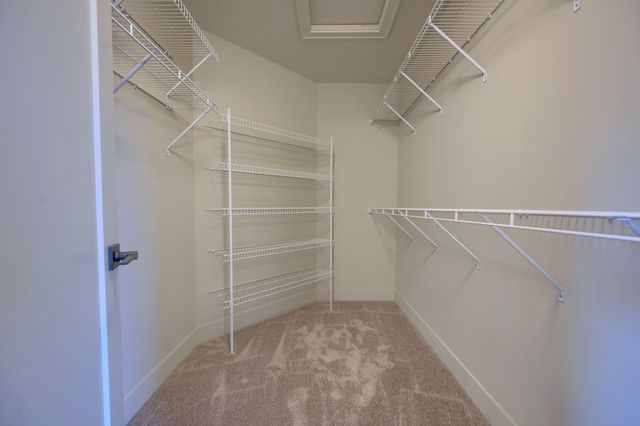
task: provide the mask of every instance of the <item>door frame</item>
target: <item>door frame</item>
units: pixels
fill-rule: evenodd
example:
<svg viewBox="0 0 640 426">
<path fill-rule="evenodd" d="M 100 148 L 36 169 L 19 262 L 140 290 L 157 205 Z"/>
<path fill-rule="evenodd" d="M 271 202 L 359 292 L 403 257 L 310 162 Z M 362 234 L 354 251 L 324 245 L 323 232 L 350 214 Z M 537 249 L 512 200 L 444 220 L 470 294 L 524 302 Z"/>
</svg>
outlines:
<svg viewBox="0 0 640 426">
<path fill-rule="evenodd" d="M 90 46 L 91 52 L 93 143 L 94 159 L 94 181 L 96 198 L 95 211 L 96 218 L 97 274 L 100 329 L 102 401 L 104 425 L 120 425 L 124 423 L 124 407 L 122 383 L 121 338 L 117 272 L 108 270 L 107 247 L 111 244 L 117 242 L 117 230 L 115 172 L 114 107 L 113 98 L 112 55 L 110 3 L 103 0 L 90 0 Z"/>
</svg>

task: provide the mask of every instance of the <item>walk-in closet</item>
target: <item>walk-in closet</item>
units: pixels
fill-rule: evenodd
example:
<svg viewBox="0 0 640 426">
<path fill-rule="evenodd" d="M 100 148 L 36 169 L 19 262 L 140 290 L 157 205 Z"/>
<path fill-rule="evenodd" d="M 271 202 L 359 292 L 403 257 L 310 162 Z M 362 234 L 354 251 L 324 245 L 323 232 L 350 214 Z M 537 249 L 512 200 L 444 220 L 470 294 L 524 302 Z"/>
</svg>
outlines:
<svg viewBox="0 0 640 426">
<path fill-rule="evenodd" d="M 57 2 L 5 0 L 0 6 L 2 74 L 6 93 L 0 117 L 1 162 L 0 425 L 569 425 L 640 425 L 640 333 L 640 98 L 639 1 L 631 0 L 89 0 Z"/>
</svg>

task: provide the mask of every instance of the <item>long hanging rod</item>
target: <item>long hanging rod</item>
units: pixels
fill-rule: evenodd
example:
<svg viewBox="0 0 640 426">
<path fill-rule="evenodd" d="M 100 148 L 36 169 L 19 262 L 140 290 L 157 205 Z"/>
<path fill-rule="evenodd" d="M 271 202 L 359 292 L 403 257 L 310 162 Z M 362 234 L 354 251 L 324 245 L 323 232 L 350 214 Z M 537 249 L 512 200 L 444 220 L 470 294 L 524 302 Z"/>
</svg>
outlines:
<svg viewBox="0 0 640 426">
<path fill-rule="evenodd" d="M 590 211 L 521 210 L 473 209 L 448 209 L 436 208 L 432 209 L 414 208 L 370 208 L 368 213 L 382 215 L 393 220 L 393 216 L 398 216 L 406 219 L 415 218 L 431 220 L 458 243 L 462 247 L 478 262 L 478 269 L 480 265 L 480 261 L 459 239 L 451 234 L 440 222 L 452 222 L 486 226 L 490 227 L 520 255 L 555 287 L 557 294 L 557 301 L 561 303 L 565 302 L 564 287 L 529 255 L 510 237 L 505 233 L 504 229 L 517 229 L 567 235 L 640 243 L 640 212 Z M 522 217 L 548 217 L 575 218 L 596 220 L 617 221 L 627 226 L 635 235 L 580 231 L 558 227 L 542 227 L 517 224 L 517 220 Z M 487 215 L 506 216 L 506 223 L 492 221 Z M 475 214 L 480 217 L 481 221 L 465 219 L 463 215 Z M 435 218 L 434 214 L 440 215 Z"/>
</svg>

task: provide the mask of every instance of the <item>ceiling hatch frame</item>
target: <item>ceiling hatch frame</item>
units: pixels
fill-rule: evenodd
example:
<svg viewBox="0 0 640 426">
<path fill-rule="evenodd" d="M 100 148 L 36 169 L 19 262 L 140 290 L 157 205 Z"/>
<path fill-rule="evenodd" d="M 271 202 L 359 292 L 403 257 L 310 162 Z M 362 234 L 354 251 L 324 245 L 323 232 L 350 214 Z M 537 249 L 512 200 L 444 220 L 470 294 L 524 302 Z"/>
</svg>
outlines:
<svg viewBox="0 0 640 426">
<path fill-rule="evenodd" d="M 323 25 L 312 24 L 310 0 L 295 0 L 296 8 L 300 32 L 302 39 L 383 39 L 388 37 L 394 22 L 401 0 L 386 0 L 381 13 L 380 21 L 376 24 L 321 24 Z"/>
</svg>

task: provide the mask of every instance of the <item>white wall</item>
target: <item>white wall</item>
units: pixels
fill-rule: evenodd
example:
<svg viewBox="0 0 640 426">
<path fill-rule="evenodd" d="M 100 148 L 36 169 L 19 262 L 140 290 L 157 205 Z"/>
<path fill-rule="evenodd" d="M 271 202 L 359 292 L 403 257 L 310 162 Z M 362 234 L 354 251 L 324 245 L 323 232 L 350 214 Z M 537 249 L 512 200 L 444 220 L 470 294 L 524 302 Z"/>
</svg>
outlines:
<svg viewBox="0 0 640 426">
<path fill-rule="evenodd" d="M 640 3 L 630 0 L 615 2 L 583 2 L 582 10 L 574 15 L 569 1 L 507 1 L 471 46 L 469 51 L 489 72 L 489 82 L 483 85 L 472 67 L 458 59 L 430 93 L 445 106 L 445 115 L 434 114 L 429 102 L 421 102 L 408 118 L 417 126 L 417 135 L 402 138 L 398 155 L 398 205 L 417 207 L 502 208 L 588 210 L 640 210 L 637 188 L 640 126 L 637 116 L 640 111 L 640 60 L 634 42 L 640 39 Z M 520 424 L 638 424 L 640 400 L 635 388 L 640 376 L 640 338 L 637 332 L 640 299 L 638 245 L 519 232 L 510 234 L 566 287 L 566 304 L 557 304 L 554 289 L 489 229 L 449 226 L 484 261 L 482 270 L 474 271 L 474 261 L 433 225 L 425 222 L 422 227 L 442 245 L 439 254 L 431 255 L 427 245 L 406 246 L 398 236 L 397 281 L 398 300 L 493 423 L 504 424 L 512 420 Z"/>
<path fill-rule="evenodd" d="M 118 270 L 122 336 L 123 382 L 125 402 L 125 416 L 127 420 L 135 413 L 168 374 L 195 345 L 195 339 L 183 341 L 196 327 L 194 241 L 193 148 L 189 134 L 175 150 L 176 155 L 165 156 L 165 148 L 187 124 L 185 120 L 156 101 L 126 85 L 115 96 L 116 128 L 117 206 L 119 240 L 122 250 L 138 250 L 140 255 L 138 260 Z"/>
<path fill-rule="evenodd" d="M 92 55 L 98 56 L 91 43 L 93 2 L 59 2 L 54 9 L 45 1 L 3 1 L 0 7 L 0 53 L 4 65 L 0 73 L 6 83 L 3 92 L 5 100 L 0 107 L 0 191 L 2 202 L 0 209 L 0 318 L 0 425 L 58 424 L 71 425 L 101 425 L 108 416 L 108 403 L 103 416 L 103 377 L 102 360 L 107 364 L 107 348 L 101 347 L 99 261 L 105 254 L 97 239 L 98 221 L 95 207 L 99 199 L 95 175 L 99 172 L 99 129 L 94 134 L 93 117 L 100 105 L 93 96 Z"/>
<path fill-rule="evenodd" d="M 333 134 L 335 150 L 335 240 L 334 263 L 335 277 L 334 284 L 336 300 L 393 300 L 395 281 L 395 251 L 392 225 L 370 221 L 366 209 L 371 206 L 396 205 L 397 165 L 397 142 L 392 134 L 368 124 L 373 109 L 384 93 L 386 85 L 356 84 L 318 84 L 318 124 L 319 134 Z"/>
</svg>

